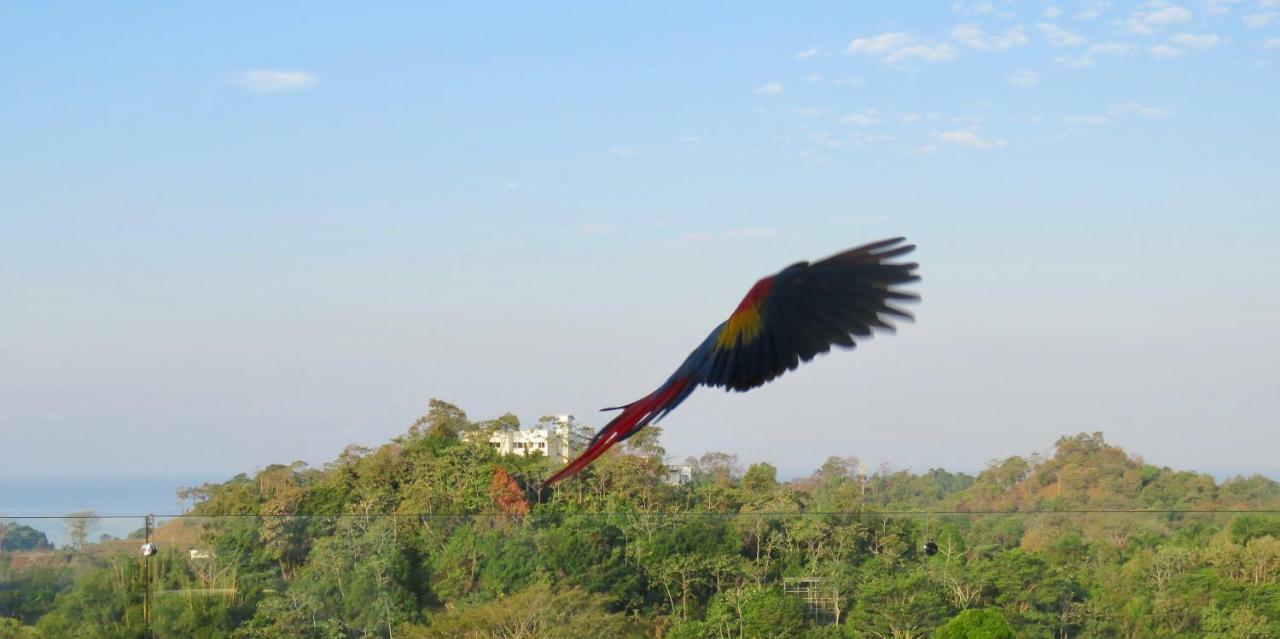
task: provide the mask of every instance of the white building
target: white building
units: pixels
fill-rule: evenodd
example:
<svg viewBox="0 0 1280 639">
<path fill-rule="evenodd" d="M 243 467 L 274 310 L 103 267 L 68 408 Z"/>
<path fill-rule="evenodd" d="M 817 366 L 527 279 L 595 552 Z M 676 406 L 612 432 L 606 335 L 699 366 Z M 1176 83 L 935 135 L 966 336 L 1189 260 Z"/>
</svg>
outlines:
<svg viewBox="0 0 1280 639">
<path fill-rule="evenodd" d="M 538 452 L 553 460 L 567 464 L 578 450 L 585 448 L 587 441 L 585 437 L 575 432 L 572 415 L 557 415 L 551 423 L 540 422 L 536 427 L 525 430 L 492 432 L 488 439 L 488 444 L 500 454 L 505 455 L 512 454 L 526 456 Z M 692 481 L 692 465 L 672 463 L 668 460 L 665 464 L 665 474 L 662 480 L 671 485 L 684 485 Z M 465 440 L 469 440 L 475 434 L 470 433 L 462 435 Z"/>
<path fill-rule="evenodd" d="M 674 485 L 683 485 L 692 482 L 692 466 L 687 464 L 673 464 L 669 462 L 666 465 L 666 473 L 664 480 L 666 483 Z"/>
<path fill-rule="evenodd" d="M 573 450 L 581 446 L 572 430 L 573 420 L 572 415 L 556 415 L 554 421 L 547 425 L 541 425 L 525 430 L 493 432 L 487 442 L 501 454 L 514 454 L 524 456 L 539 452 L 551 459 L 566 463 L 572 458 Z"/>
</svg>

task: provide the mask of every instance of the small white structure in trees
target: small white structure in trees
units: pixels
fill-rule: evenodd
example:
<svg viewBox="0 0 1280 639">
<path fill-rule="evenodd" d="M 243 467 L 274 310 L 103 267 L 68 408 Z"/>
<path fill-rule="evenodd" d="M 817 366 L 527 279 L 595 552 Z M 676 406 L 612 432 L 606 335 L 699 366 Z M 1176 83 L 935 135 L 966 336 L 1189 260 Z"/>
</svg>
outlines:
<svg viewBox="0 0 1280 639">
<path fill-rule="evenodd" d="M 574 424 L 572 415 L 556 415 L 553 420 L 540 422 L 537 426 L 526 430 L 500 431 L 493 432 L 488 438 L 488 444 L 503 455 L 512 454 L 526 456 L 538 452 L 553 460 L 567 463 L 572 457 L 573 451 L 584 444 L 574 432 Z M 471 435 L 464 435 L 464 439 L 470 439 Z"/>
</svg>

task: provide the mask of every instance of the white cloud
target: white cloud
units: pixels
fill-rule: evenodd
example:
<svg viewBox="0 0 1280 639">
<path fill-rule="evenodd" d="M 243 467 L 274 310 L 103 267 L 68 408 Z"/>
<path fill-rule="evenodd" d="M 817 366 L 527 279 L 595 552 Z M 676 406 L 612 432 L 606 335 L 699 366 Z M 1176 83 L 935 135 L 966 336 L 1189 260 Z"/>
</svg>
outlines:
<svg viewBox="0 0 1280 639">
<path fill-rule="evenodd" d="M 956 52 L 955 48 L 947 43 L 940 44 L 922 44 L 905 47 L 895 50 L 882 59 L 886 62 L 895 62 L 908 59 L 915 58 L 930 62 L 954 59 Z"/>
<path fill-rule="evenodd" d="M 1036 85 L 1040 79 L 1037 73 L 1030 71 L 1020 71 L 1014 73 L 1009 76 L 1009 82 L 1013 85 L 1022 88 L 1027 88 Z"/>
<path fill-rule="evenodd" d="M 1224 14 L 1229 13 L 1231 5 L 1238 4 L 1243 0 L 1208 0 L 1208 9 L 1211 14 Z"/>
<path fill-rule="evenodd" d="M 976 128 L 971 128 L 937 133 L 936 137 L 940 140 L 952 143 L 962 147 L 983 150 L 989 150 L 1007 145 L 1007 140 L 1000 138 L 985 138 L 978 134 Z"/>
<path fill-rule="evenodd" d="M 702 139 L 700 136 L 685 136 L 680 138 L 680 141 L 687 144 L 697 144 L 701 143 Z"/>
<path fill-rule="evenodd" d="M 775 82 L 758 87 L 754 91 L 755 94 L 762 95 L 776 96 L 781 94 L 784 92 L 784 88 L 782 84 Z"/>
<path fill-rule="evenodd" d="M 913 113 L 905 113 L 899 117 L 899 121 L 905 124 L 913 124 L 925 122 L 931 122 L 939 119 L 940 115 L 937 113 Z"/>
<path fill-rule="evenodd" d="M 315 86 L 318 82 L 318 76 L 308 72 L 256 69 L 239 72 L 234 79 L 234 84 L 251 91 L 265 94 L 291 92 L 305 90 Z"/>
<path fill-rule="evenodd" d="M 1098 18 L 1111 8 L 1111 4 L 1110 0 L 1089 0 L 1082 3 L 1084 8 L 1073 17 L 1078 20 L 1092 20 Z"/>
<path fill-rule="evenodd" d="M 621 157 L 632 157 L 638 155 L 638 152 L 632 148 L 615 146 L 609 149 L 609 152 L 613 155 Z"/>
<path fill-rule="evenodd" d="M 1148 50 L 1153 57 L 1160 59 L 1169 59 L 1178 57 L 1184 54 L 1183 50 L 1167 45 L 1162 44 L 1150 46 Z"/>
<path fill-rule="evenodd" d="M 1109 43 L 1102 43 L 1091 46 L 1088 50 L 1088 54 L 1121 56 L 1126 55 L 1134 50 L 1135 45 L 1127 43 L 1121 43 L 1111 42 Z"/>
<path fill-rule="evenodd" d="M 1067 115 L 1062 118 L 1063 122 L 1070 125 L 1087 126 L 1104 126 L 1112 124 L 1115 118 L 1127 116 L 1135 116 L 1145 118 L 1159 118 L 1169 116 L 1173 112 L 1168 109 L 1133 102 L 1128 102 L 1111 106 L 1105 114 L 1091 115 Z"/>
<path fill-rule="evenodd" d="M 1145 23 L 1153 25 L 1162 25 L 1187 22 L 1191 20 L 1192 14 L 1190 11 L 1180 6 L 1174 6 L 1161 7 L 1155 11 L 1150 13 L 1145 16 Z"/>
<path fill-rule="evenodd" d="M 881 120 L 875 109 L 868 109 L 863 111 L 846 115 L 839 118 L 839 122 L 847 124 L 853 124 L 859 126 L 868 126 L 878 124 Z"/>
<path fill-rule="evenodd" d="M 1161 4 L 1149 5 L 1155 10 L 1149 11 L 1136 11 L 1131 14 L 1128 21 L 1128 29 L 1132 32 L 1147 35 L 1153 33 L 1154 28 L 1163 27 L 1173 24 L 1189 22 L 1192 18 L 1192 13 L 1187 9 L 1178 5 L 1165 6 Z"/>
<path fill-rule="evenodd" d="M 793 58 L 799 60 L 807 59 L 815 56 L 819 53 L 819 49 L 815 47 L 816 48 L 810 48 L 793 54 Z"/>
<path fill-rule="evenodd" d="M 1008 18 L 1015 16 L 1014 5 L 1014 0 L 957 0 L 950 5 L 951 10 L 962 15 L 989 15 Z"/>
<path fill-rule="evenodd" d="M 1067 115 L 1062 118 L 1064 123 L 1072 125 L 1095 126 L 1104 126 L 1111 124 L 1111 119 L 1105 116 L 1099 115 L 1090 115 L 1086 116 L 1080 115 Z"/>
<path fill-rule="evenodd" d="M 1042 124 L 1044 120 L 1043 116 L 1039 115 L 1031 115 L 1027 116 L 1027 120 L 1033 125 L 1037 126 Z"/>
<path fill-rule="evenodd" d="M 995 11 L 995 5 L 989 0 L 975 0 L 967 1 L 958 0 L 950 5 L 951 10 L 964 15 L 976 15 L 989 14 Z"/>
<path fill-rule="evenodd" d="M 829 148 L 843 148 L 844 144 L 843 140 L 836 137 L 827 132 L 818 132 L 809 136 L 809 140 L 817 145 Z"/>
<path fill-rule="evenodd" d="M 950 35 L 953 39 L 970 48 L 981 50 L 1001 50 L 1027 44 L 1028 40 L 1021 25 L 1016 25 L 1007 30 L 1003 35 L 987 35 L 980 26 L 973 24 L 960 24 L 953 28 Z"/>
<path fill-rule="evenodd" d="M 1220 43 L 1221 39 L 1217 34 L 1201 34 L 1179 33 L 1170 37 L 1169 40 L 1176 44 L 1190 48 L 1199 49 L 1204 49 L 1211 48 Z"/>
<path fill-rule="evenodd" d="M 1063 29 L 1051 23 L 1037 23 L 1037 27 L 1045 36 L 1051 46 L 1059 48 L 1081 46 L 1088 42 L 1087 38 L 1078 34 Z"/>
<path fill-rule="evenodd" d="M 848 46 L 846 52 L 868 54 L 872 55 L 890 52 L 895 49 L 910 45 L 915 42 L 915 38 L 911 33 L 897 32 L 888 32 L 880 35 L 868 38 L 859 38 L 852 41 Z"/>
<path fill-rule="evenodd" d="M 1059 7 L 1055 5 L 1048 5 L 1043 11 L 1043 16 L 1046 18 L 1053 19 L 1059 17 L 1063 14 L 1063 10 Z"/>
<path fill-rule="evenodd" d="M 1134 102 L 1116 104 L 1109 108 L 1108 113 L 1115 115 L 1135 115 L 1147 118 L 1156 118 L 1168 116 L 1173 112 L 1168 109 L 1141 104 Z"/>
<path fill-rule="evenodd" d="M 1271 37 L 1264 41 L 1263 48 L 1269 50 L 1280 50 L 1280 37 Z"/>
<path fill-rule="evenodd" d="M 869 133 L 861 131 L 855 131 L 850 134 L 850 138 L 855 144 L 860 146 L 869 145 L 881 142 L 892 141 L 896 139 L 896 136 L 880 133 Z"/>
<path fill-rule="evenodd" d="M 1055 62 L 1073 68 L 1082 68 L 1093 66 L 1101 56 L 1122 57 L 1132 52 L 1137 47 L 1133 44 L 1112 42 L 1092 45 L 1081 56 L 1061 56 L 1053 58 Z"/>
<path fill-rule="evenodd" d="M 879 56 L 883 62 L 890 63 L 915 58 L 927 61 L 949 60 L 955 57 L 955 48 L 945 43 L 936 44 L 918 42 L 913 34 L 901 32 L 889 32 L 877 36 L 855 39 L 847 46 L 846 53 Z"/>
<path fill-rule="evenodd" d="M 1280 17 L 1280 13 L 1274 12 L 1261 12 L 1244 16 L 1243 21 L 1246 28 L 1253 29 L 1266 27 L 1276 20 L 1277 17 Z"/>
</svg>

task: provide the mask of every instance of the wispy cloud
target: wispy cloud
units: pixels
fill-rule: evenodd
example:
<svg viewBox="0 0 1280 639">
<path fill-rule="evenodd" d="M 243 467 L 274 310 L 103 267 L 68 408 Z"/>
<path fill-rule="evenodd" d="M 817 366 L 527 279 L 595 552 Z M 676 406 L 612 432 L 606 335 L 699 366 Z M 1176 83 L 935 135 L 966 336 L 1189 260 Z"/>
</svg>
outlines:
<svg viewBox="0 0 1280 639">
<path fill-rule="evenodd" d="M 1136 45 L 1127 43 L 1109 42 L 1092 45 L 1080 56 L 1061 56 L 1053 58 L 1055 62 L 1072 68 L 1082 68 L 1093 66 L 1102 56 L 1113 57 L 1123 57 L 1136 50 Z"/>
<path fill-rule="evenodd" d="M 862 131 L 855 131 L 850 133 L 850 139 L 855 145 L 864 146 L 896 140 L 896 136 L 880 133 L 870 133 Z"/>
<path fill-rule="evenodd" d="M 809 135 L 808 138 L 811 142 L 819 146 L 831 149 L 836 149 L 843 148 L 845 144 L 844 140 L 824 131 L 820 131 Z"/>
<path fill-rule="evenodd" d="M 1082 3 L 1083 7 L 1074 17 L 1077 20 L 1092 20 L 1102 16 L 1111 6 L 1110 0 L 1087 0 Z"/>
<path fill-rule="evenodd" d="M 1280 50 L 1280 37 L 1272 37 L 1265 40 L 1263 44 L 1263 48 L 1269 50 Z"/>
<path fill-rule="evenodd" d="M 1063 122 L 1069 125 L 1082 126 L 1103 126 L 1111 124 L 1112 120 L 1108 117 L 1103 115 L 1067 115 L 1062 118 Z"/>
<path fill-rule="evenodd" d="M 916 59 L 929 62 L 942 61 L 953 59 L 956 54 L 955 48 L 949 44 L 941 43 L 939 44 L 919 44 L 901 48 L 894 51 L 882 59 L 886 62 L 895 62 L 903 60 Z"/>
<path fill-rule="evenodd" d="M 887 32 L 877 36 L 854 39 L 848 46 L 846 52 L 851 54 L 856 53 L 875 55 L 887 53 L 899 48 L 907 46 L 915 42 L 916 38 L 912 34 L 903 32 Z"/>
<path fill-rule="evenodd" d="M 1021 25 L 1016 25 L 1010 28 L 1003 34 L 998 35 L 985 33 L 981 27 L 975 24 L 960 24 L 953 28 L 950 35 L 952 39 L 969 48 L 980 50 L 1000 50 L 1007 49 L 1017 46 L 1026 45 L 1029 41 Z"/>
<path fill-rule="evenodd" d="M 1148 3 L 1143 6 L 1149 8 L 1134 11 L 1129 17 L 1127 25 L 1130 32 L 1146 35 L 1153 34 L 1155 29 L 1175 24 L 1190 22 L 1193 16 L 1191 11 L 1183 7 L 1175 5 L 1164 5 L 1162 2 Z"/>
<path fill-rule="evenodd" d="M 634 149 L 627 147 L 616 146 L 609 149 L 610 154 L 620 157 L 630 157 L 638 155 L 638 151 Z"/>
<path fill-rule="evenodd" d="M 860 112 L 848 114 L 839 118 L 839 122 L 846 124 L 853 124 L 857 126 L 868 126 L 878 124 L 881 120 L 875 109 L 867 109 Z"/>
<path fill-rule="evenodd" d="M 1146 118 L 1157 118 L 1169 116 L 1173 112 L 1168 109 L 1146 105 L 1134 102 L 1128 102 L 1126 103 L 1116 104 L 1109 108 L 1108 112 L 1113 115 L 1134 115 Z"/>
<path fill-rule="evenodd" d="M 1184 51 L 1178 48 L 1164 44 L 1153 45 L 1148 48 L 1149 53 L 1154 57 L 1158 59 L 1171 59 L 1183 55 Z"/>
<path fill-rule="evenodd" d="M 1002 138 L 986 138 L 981 136 L 975 126 L 970 128 L 943 132 L 936 134 L 937 139 L 965 148 L 987 150 L 1005 146 L 1008 141 Z"/>
<path fill-rule="evenodd" d="M 1063 13 L 1063 10 L 1059 7 L 1055 5 L 1047 5 L 1041 14 L 1046 18 L 1052 19 L 1060 17 Z"/>
<path fill-rule="evenodd" d="M 1107 109 L 1106 114 L 1082 115 L 1066 115 L 1061 120 L 1068 125 L 1098 127 L 1112 124 L 1116 118 L 1121 118 L 1127 116 L 1135 116 L 1143 118 L 1161 118 L 1170 115 L 1172 111 L 1165 108 L 1152 106 L 1134 102 L 1128 102 L 1113 105 Z"/>
<path fill-rule="evenodd" d="M 236 73 L 232 84 L 256 93 L 269 94 L 299 91 L 311 88 L 318 84 L 319 78 L 315 74 L 299 71 L 289 71 L 258 69 L 253 69 Z"/>
<path fill-rule="evenodd" d="M 777 82 L 767 84 L 757 87 L 754 91 L 755 94 L 760 95 L 775 96 L 780 95 L 784 92 L 784 88 L 782 84 Z"/>
<path fill-rule="evenodd" d="M 1221 40 L 1220 36 L 1213 34 L 1203 34 L 1177 33 L 1168 39 L 1175 44 L 1190 48 L 1199 49 L 1206 49 L 1211 48 L 1219 44 Z"/>
<path fill-rule="evenodd" d="M 1268 26 L 1280 16 L 1280 12 L 1262 12 L 1244 16 L 1242 20 L 1247 29 L 1252 29 L 1262 28 Z"/>
<path fill-rule="evenodd" d="M 793 58 L 797 60 L 802 60 L 810 58 L 816 56 L 820 52 L 818 48 L 814 47 L 793 54 Z"/>
<path fill-rule="evenodd" d="M 1209 13 L 1214 14 L 1225 14 L 1230 12 L 1231 6 L 1242 2 L 1242 0 L 1209 0 L 1207 1 Z"/>
<path fill-rule="evenodd" d="M 905 124 L 913 124 L 937 121 L 941 116 L 937 113 L 921 113 L 911 112 L 899 116 L 899 121 Z"/>
<path fill-rule="evenodd" d="M 1081 46 L 1087 43 L 1088 39 L 1083 36 L 1061 28 L 1054 24 L 1050 23 L 1037 23 L 1036 26 L 1044 35 L 1050 46 L 1061 48 Z"/>
<path fill-rule="evenodd" d="M 950 5 L 951 10 L 962 15 L 994 15 L 1004 17 L 1013 17 L 1013 2 L 1009 0 L 1001 0 L 997 2 L 993 0 L 957 0 Z"/>
<path fill-rule="evenodd" d="M 848 45 L 846 52 L 850 54 L 860 54 L 878 57 L 884 62 L 889 63 L 913 59 L 925 61 L 940 61 L 953 59 L 956 54 L 956 48 L 947 43 L 920 42 L 913 34 L 902 32 L 889 32 L 877 36 L 855 39 Z"/>
<path fill-rule="evenodd" d="M 1037 73 L 1030 71 L 1020 71 L 1014 73 L 1009 76 L 1009 83 L 1020 88 L 1028 88 L 1037 84 L 1040 78 Z"/>
</svg>

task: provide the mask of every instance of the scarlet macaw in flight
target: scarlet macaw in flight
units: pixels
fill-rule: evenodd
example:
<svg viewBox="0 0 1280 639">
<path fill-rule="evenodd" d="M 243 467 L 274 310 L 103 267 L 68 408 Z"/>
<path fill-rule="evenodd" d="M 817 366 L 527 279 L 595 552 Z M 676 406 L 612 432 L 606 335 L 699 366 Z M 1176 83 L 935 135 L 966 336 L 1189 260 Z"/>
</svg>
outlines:
<svg viewBox="0 0 1280 639">
<path fill-rule="evenodd" d="M 916 263 L 894 263 L 887 260 L 911 252 L 915 247 L 896 237 L 851 249 L 814 263 L 799 262 L 757 282 L 726 321 L 717 326 L 658 389 L 633 403 L 610 409 L 623 411 L 596 434 L 582 453 L 546 481 L 547 486 L 577 473 L 615 444 L 626 440 L 645 426 L 664 417 L 688 397 L 698 384 L 742 392 L 760 386 L 837 345 L 852 349 L 856 339 L 870 336 L 873 328 L 895 330 L 885 316 L 912 319 L 910 314 L 889 304 L 893 301 L 918 301 L 918 295 L 894 290 L 894 286 L 917 281 Z"/>
</svg>

